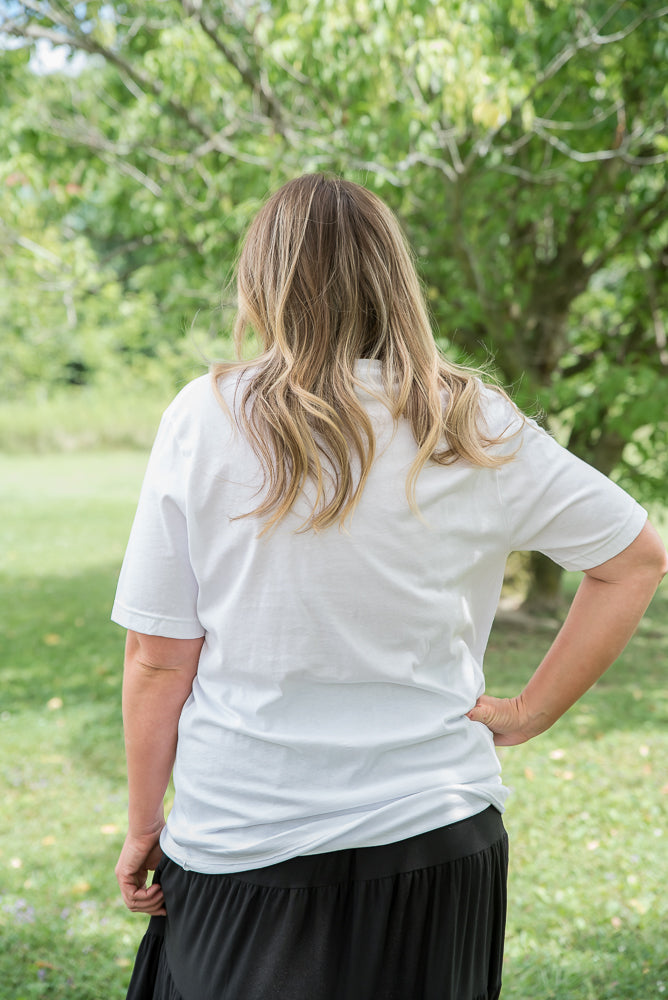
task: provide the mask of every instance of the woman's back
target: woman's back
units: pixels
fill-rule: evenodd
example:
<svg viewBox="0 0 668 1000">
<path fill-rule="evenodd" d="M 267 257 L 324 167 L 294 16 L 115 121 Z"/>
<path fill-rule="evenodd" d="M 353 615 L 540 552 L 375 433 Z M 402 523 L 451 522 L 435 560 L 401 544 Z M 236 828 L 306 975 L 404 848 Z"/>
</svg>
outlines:
<svg viewBox="0 0 668 1000">
<path fill-rule="evenodd" d="M 484 689 L 483 656 L 515 532 L 500 490 L 526 495 L 543 489 L 531 451 L 546 450 L 557 485 L 535 518 L 534 534 L 550 529 L 555 501 L 570 491 L 565 472 L 576 461 L 534 425 L 527 424 L 517 457 L 499 470 L 460 461 L 446 466 L 428 462 L 417 481 L 418 517 L 407 501 L 404 479 L 418 449 L 407 421 L 394 422 L 384 402 L 379 362 L 359 360 L 354 373 L 365 385 L 356 391 L 373 424 L 376 452 L 363 493 L 347 526 L 298 531 L 314 500 L 308 489 L 290 513 L 262 535 L 258 517 L 239 517 L 256 506 L 263 492 L 261 465 L 250 443 L 218 401 L 207 377 L 191 382 L 167 411 L 155 446 L 118 591 L 126 625 L 147 632 L 161 619 L 161 633 L 183 638 L 206 635 L 192 694 L 182 713 L 175 776 L 178 792 L 162 845 L 178 863 L 206 872 L 245 870 L 295 856 L 405 838 L 470 816 L 492 804 L 502 809 L 506 794 L 489 729 L 465 717 Z M 520 422 L 503 396 L 482 388 L 482 417 L 493 436 Z M 593 503 L 581 499 L 580 516 L 598 520 L 596 490 L 608 481 L 590 469 Z M 229 374 L 218 383 L 231 414 L 240 395 L 237 375 Z M 618 502 L 632 533 L 644 512 L 619 490 Z M 500 451 L 519 447 L 512 433 Z M 583 532 L 591 545 L 592 526 L 585 523 Z"/>
</svg>

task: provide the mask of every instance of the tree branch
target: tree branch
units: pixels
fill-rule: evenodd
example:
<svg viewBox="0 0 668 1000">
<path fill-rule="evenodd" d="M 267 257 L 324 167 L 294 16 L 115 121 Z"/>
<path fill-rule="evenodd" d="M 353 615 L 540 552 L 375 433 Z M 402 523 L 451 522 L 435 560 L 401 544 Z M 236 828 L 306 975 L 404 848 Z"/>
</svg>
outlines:
<svg viewBox="0 0 668 1000">
<path fill-rule="evenodd" d="M 124 83 L 136 99 L 145 98 L 147 91 L 160 101 L 204 141 L 185 158 L 188 166 L 198 159 L 212 152 L 216 152 L 235 160 L 266 168 L 273 164 L 273 160 L 243 152 L 225 139 L 226 128 L 213 132 L 197 119 L 190 110 L 173 98 L 166 95 L 164 85 L 158 80 L 150 77 L 133 66 L 116 53 L 82 33 L 70 33 L 65 35 L 54 29 L 35 24 L 19 25 L 14 22 L 7 22 L 3 27 L 9 34 L 29 40 L 44 39 L 55 45 L 65 45 L 100 56 L 116 67 Z M 131 147 L 112 145 L 99 133 L 89 142 L 86 135 L 68 133 L 67 137 L 96 151 L 104 150 L 117 156 L 127 155 Z M 144 174 L 131 164 L 124 167 L 118 162 L 116 166 L 148 188 L 156 196 L 161 193 L 159 187 Z M 184 159 L 162 154 L 158 149 L 141 146 L 143 152 L 167 164 L 176 165 Z M 65 18 L 56 16 L 54 12 L 49 11 L 55 22 L 69 31 L 71 27 Z M 23 5 L 36 12 L 40 12 L 37 4 L 28 1 Z M 55 134 L 66 134 L 62 129 Z"/>
<path fill-rule="evenodd" d="M 301 142 L 301 135 L 297 128 L 319 129 L 318 123 L 301 120 L 285 108 L 271 87 L 264 67 L 254 68 L 247 53 L 240 54 L 234 51 L 220 35 L 219 26 L 212 18 L 208 16 L 199 0 L 180 0 L 184 12 L 198 24 L 224 58 L 236 71 L 245 85 L 257 99 L 262 113 L 282 137 L 293 142 Z M 300 74 L 302 81 L 307 79 Z M 253 45 L 257 44 L 253 38 Z"/>
<path fill-rule="evenodd" d="M 646 13 L 639 16 L 622 30 L 606 35 L 602 35 L 595 31 L 592 34 L 592 41 L 596 46 L 600 46 L 615 43 L 626 38 L 643 23 L 649 20 L 660 19 L 668 14 L 668 5 L 656 11 Z"/>
<path fill-rule="evenodd" d="M 48 249 L 28 238 L 17 233 L 9 227 L 0 219 L 0 226 L 6 239 L 11 243 L 19 246 L 26 250 L 34 256 L 63 268 L 64 264 L 61 258 Z"/>
<path fill-rule="evenodd" d="M 402 160 L 396 164 L 395 169 L 400 172 L 404 172 L 410 169 L 414 164 L 418 163 L 435 168 L 445 175 L 450 182 L 456 183 L 457 179 L 457 175 L 452 166 L 443 160 L 417 151 L 409 154 Z"/>
<path fill-rule="evenodd" d="M 560 72 L 562 68 L 581 51 L 588 48 L 598 48 L 626 38 L 644 22 L 660 18 L 668 14 L 668 6 L 655 11 L 644 11 L 620 32 L 608 35 L 601 35 L 598 30 L 613 17 L 625 5 L 617 0 L 589 33 L 573 40 L 558 53 L 537 76 L 533 84 L 523 98 L 512 106 L 509 114 L 474 144 L 464 164 L 465 170 L 469 169 L 477 157 L 482 157 L 486 155 L 495 139 L 512 119 L 520 113 L 523 106 L 529 103 L 544 84 Z M 644 159 L 638 165 L 644 165 L 648 161 Z M 596 158 L 594 154 L 583 154 Z M 588 159 L 579 162 L 590 162 Z M 648 162 L 656 162 L 652 158 Z M 608 154 L 612 151 L 602 151 Z"/>
<path fill-rule="evenodd" d="M 537 116 L 534 119 L 534 124 L 537 123 L 541 128 L 567 131 L 581 130 L 585 131 L 594 126 L 601 123 L 614 114 L 619 114 L 623 106 L 623 101 L 617 101 L 609 109 L 603 109 L 588 120 L 575 122 L 571 121 L 556 120 Z"/>
<path fill-rule="evenodd" d="M 267 117 L 271 119 L 279 132 L 283 134 L 285 127 L 285 111 L 265 80 L 256 77 L 253 73 L 247 59 L 241 59 L 225 42 L 218 33 L 218 25 L 210 19 L 202 8 L 202 4 L 191 0 L 180 0 L 182 6 L 185 13 L 200 25 L 202 29 L 225 59 L 237 72 L 244 83 L 259 100 L 260 106 Z"/>
<path fill-rule="evenodd" d="M 668 189 L 664 188 L 648 203 L 636 211 L 628 213 L 625 224 L 611 244 L 599 253 L 586 267 L 588 274 L 593 274 L 603 266 L 621 247 L 630 233 L 646 234 L 651 232 L 668 217 Z"/>
<path fill-rule="evenodd" d="M 558 170 L 548 171 L 544 171 L 538 174 L 512 165 L 502 164 L 497 165 L 491 165 L 489 169 L 496 172 L 515 176 L 527 183 L 540 185 L 551 186 L 564 180 L 564 174 Z"/>
<path fill-rule="evenodd" d="M 156 197 L 162 196 L 163 191 L 159 183 L 145 173 L 128 159 L 129 154 L 139 148 L 145 153 L 157 152 L 143 144 L 137 146 L 111 141 L 102 133 L 94 129 L 86 119 L 75 120 L 70 123 L 50 116 L 42 121 L 44 128 L 75 145 L 87 148 L 98 154 L 103 161 L 114 166 L 118 171 L 133 179 Z"/>
<path fill-rule="evenodd" d="M 117 53 L 95 41 L 93 38 L 78 31 L 65 35 L 51 28 L 33 24 L 19 25 L 14 21 L 5 22 L 4 29 L 10 35 L 27 39 L 45 39 L 55 45 L 66 45 L 91 54 L 99 55 L 125 75 L 144 91 L 148 91 L 168 108 L 174 116 L 184 121 L 189 127 L 207 141 L 212 138 L 212 134 L 188 109 L 173 98 L 166 95 L 164 85 L 158 80 L 148 76 L 126 61 Z M 58 18 L 50 8 L 49 14 L 55 22 L 70 30 L 72 26 L 63 18 Z M 38 5 L 25 0 L 24 6 L 40 14 Z"/>
<path fill-rule="evenodd" d="M 641 166 L 661 164 L 668 161 L 668 153 L 651 156 L 632 156 L 624 148 L 598 150 L 591 152 L 583 152 L 574 149 L 562 140 L 553 135 L 539 124 L 535 120 L 533 126 L 535 133 L 551 146 L 574 161 L 581 163 L 589 163 L 610 160 L 619 160 L 633 166 Z M 638 132 L 632 137 L 637 138 Z"/>
</svg>

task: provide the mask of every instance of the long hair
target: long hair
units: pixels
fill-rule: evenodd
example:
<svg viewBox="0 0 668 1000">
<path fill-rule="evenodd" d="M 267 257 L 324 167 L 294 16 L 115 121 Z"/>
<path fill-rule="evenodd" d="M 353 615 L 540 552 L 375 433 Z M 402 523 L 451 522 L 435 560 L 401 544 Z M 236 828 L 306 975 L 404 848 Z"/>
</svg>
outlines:
<svg viewBox="0 0 668 1000">
<path fill-rule="evenodd" d="M 490 453 L 489 446 L 499 440 L 486 437 L 479 422 L 480 372 L 448 362 L 437 350 L 410 248 L 393 213 L 375 194 L 354 183 L 321 174 L 309 174 L 285 184 L 266 203 L 251 223 L 238 261 L 237 276 L 238 308 L 233 337 L 239 359 L 249 328 L 258 336 L 263 352 L 252 361 L 218 362 L 210 370 L 220 402 L 219 378 L 231 371 L 249 368 L 236 418 L 263 466 L 265 478 L 263 499 L 248 515 L 267 518 L 262 534 L 286 516 L 309 479 L 315 484 L 315 502 L 302 530 L 346 523 L 360 499 L 376 452 L 370 417 L 356 394 L 355 360 L 365 357 L 381 362 L 383 397 L 395 421 L 408 419 L 418 450 L 405 482 L 409 506 L 417 513 L 415 494 L 417 477 L 427 460 L 446 465 L 461 458 L 479 466 L 495 467 L 508 458 Z"/>
</svg>

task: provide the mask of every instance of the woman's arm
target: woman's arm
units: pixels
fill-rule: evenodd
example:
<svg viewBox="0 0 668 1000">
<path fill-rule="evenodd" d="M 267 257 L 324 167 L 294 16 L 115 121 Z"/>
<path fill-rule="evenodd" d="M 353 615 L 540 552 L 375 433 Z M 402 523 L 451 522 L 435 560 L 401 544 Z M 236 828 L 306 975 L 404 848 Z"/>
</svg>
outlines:
<svg viewBox="0 0 668 1000">
<path fill-rule="evenodd" d="M 620 654 L 635 631 L 662 577 L 668 570 L 668 553 L 654 528 L 648 522 L 634 542 L 618 555 L 597 567 L 588 570 L 576 594 L 564 624 L 544 659 L 521 694 L 513 698 L 501 699 L 483 695 L 468 715 L 471 720 L 484 723 L 493 731 L 496 745 L 507 746 L 520 744 L 550 728 L 601 676 Z"/>
<path fill-rule="evenodd" d="M 182 708 L 190 693 L 204 639 L 177 639 L 127 632 L 123 686 L 123 712 L 129 791 L 128 834 L 116 868 L 116 874 L 125 903 L 132 910 L 158 915 L 164 913 L 162 893 L 158 886 L 146 888 L 147 871 L 154 870 L 161 857 L 159 836 L 165 821 L 163 803 L 175 758 L 178 724 Z"/>
</svg>

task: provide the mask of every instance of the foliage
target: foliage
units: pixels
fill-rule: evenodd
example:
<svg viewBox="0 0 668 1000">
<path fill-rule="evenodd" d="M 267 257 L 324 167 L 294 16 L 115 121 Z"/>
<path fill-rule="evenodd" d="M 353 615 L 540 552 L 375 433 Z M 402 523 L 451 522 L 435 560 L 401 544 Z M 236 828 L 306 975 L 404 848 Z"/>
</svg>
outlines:
<svg viewBox="0 0 668 1000">
<path fill-rule="evenodd" d="M 3 697 L 0 718 L 0 796 L 5 807 L 0 816 L 0 990 L 1 1000 L 122 998 L 145 921 L 124 910 L 112 872 L 124 835 L 126 801 L 120 706 L 122 634 L 107 618 L 145 462 L 143 454 L 120 452 L 0 457 L 0 601 L 4 653 L 0 669 Z M 621 1000 L 662 995 L 668 982 L 665 955 L 667 853 L 663 849 L 668 799 L 664 763 L 668 746 L 668 692 L 664 673 L 668 638 L 666 594 L 658 594 L 649 615 L 619 663 L 555 728 L 532 743 L 502 752 L 505 780 L 513 789 L 505 819 L 512 842 L 504 1000 Z M 515 693 L 526 682 L 552 635 L 498 623 L 492 634 L 486 665 L 489 690 L 500 695 Z"/>
<path fill-rule="evenodd" d="M 0 249 L 7 261 L 5 302 L 0 313 L 7 334 L 0 377 L 5 392 L 18 394 L 26 380 L 79 384 L 130 366 L 156 380 L 169 364 L 170 379 L 191 349 L 184 330 L 210 355 L 225 349 L 231 298 L 228 285 L 240 234 L 267 192 L 297 173 L 322 169 L 338 171 L 377 190 L 397 210 L 414 245 L 441 343 L 456 358 L 493 359 L 500 376 L 526 408 L 542 407 L 553 430 L 576 452 L 650 501 L 666 489 L 668 417 L 659 391 L 666 373 L 668 190 L 665 186 L 668 16 L 660 0 L 581 0 L 563 5 L 551 0 L 454 0 L 447 4 L 423 0 L 285 0 L 224 3 L 220 0 L 143 0 L 138 4 L 92 0 L 74 5 L 50 0 L 9 3 L 0 33 L 18 47 L 5 52 L 8 82 L 0 102 L 0 132 L 9 152 L 0 183 L 3 216 Z M 73 70 L 45 76 L 33 72 L 38 44 L 68 51 Z"/>
<path fill-rule="evenodd" d="M 147 384 L 145 378 L 125 371 L 109 385 L 100 375 L 96 385 L 72 386 L 42 391 L 35 387 L 18 398 L 0 401 L 0 440 L 4 454 L 51 453 L 62 451 L 113 449 L 136 449 L 147 452 L 153 442 L 161 415 L 175 393 L 187 379 L 188 367 L 183 368 L 180 380 L 168 381 L 163 372 L 155 385 Z M 196 369 L 191 375 L 201 374 Z"/>
</svg>

